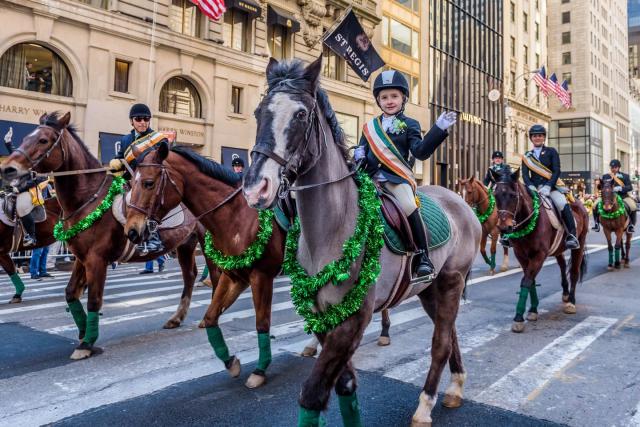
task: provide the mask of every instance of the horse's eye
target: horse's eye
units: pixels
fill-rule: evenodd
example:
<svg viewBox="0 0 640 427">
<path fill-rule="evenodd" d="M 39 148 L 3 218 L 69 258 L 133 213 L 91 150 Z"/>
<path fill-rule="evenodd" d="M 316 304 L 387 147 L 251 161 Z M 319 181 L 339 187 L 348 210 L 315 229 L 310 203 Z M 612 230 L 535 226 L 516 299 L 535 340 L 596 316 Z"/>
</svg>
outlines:
<svg viewBox="0 0 640 427">
<path fill-rule="evenodd" d="M 49 141 L 47 139 L 43 138 L 42 138 L 37 141 L 41 144 L 48 144 Z"/>
<path fill-rule="evenodd" d="M 306 120 L 307 114 L 308 113 L 304 110 L 301 110 L 296 113 L 296 117 L 297 119 L 302 121 Z"/>
<path fill-rule="evenodd" d="M 143 182 L 143 187 L 146 189 L 152 189 L 154 185 L 154 180 L 146 180 L 144 181 Z"/>
</svg>

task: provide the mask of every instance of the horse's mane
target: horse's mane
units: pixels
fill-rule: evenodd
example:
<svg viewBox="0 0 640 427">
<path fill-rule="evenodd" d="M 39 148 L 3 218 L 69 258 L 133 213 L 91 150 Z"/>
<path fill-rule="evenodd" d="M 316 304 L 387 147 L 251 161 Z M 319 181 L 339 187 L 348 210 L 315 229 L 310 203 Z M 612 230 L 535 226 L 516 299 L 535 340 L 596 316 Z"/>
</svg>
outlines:
<svg viewBox="0 0 640 427">
<path fill-rule="evenodd" d="M 241 180 L 240 175 L 228 168 L 220 164 L 197 153 L 187 146 L 178 145 L 171 148 L 171 151 L 179 155 L 187 160 L 197 166 L 200 171 L 206 175 L 232 186 L 236 186 Z"/>
<path fill-rule="evenodd" d="M 289 87 L 310 92 L 309 83 L 304 77 L 305 65 L 301 60 L 295 59 L 293 60 L 280 62 L 271 68 L 267 76 L 267 82 L 269 90 L 281 83 L 285 82 Z M 316 98 L 321 111 L 323 112 L 331 131 L 333 139 L 346 161 L 351 160 L 348 154 L 348 148 L 345 141 L 344 133 L 339 123 L 334 110 L 330 104 L 328 95 L 324 89 L 318 87 L 316 93 Z"/>
<path fill-rule="evenodd" d="M 61 115 L 60 111 L 55 111 L 46 115 L 40 119 L 40 125 L 50 126 L 58 131 L 62 131 L 63 127 L 59 122 Z M 91 156 L 91 158 L 95 159 L 95 156 L 92 155 L 89 149 L 82 140 L 77 133 L 77 128 L 75 124 L 70 123 L 65 127 L 64 127 L 79 145 L 83 148 L 85 152 Z"/>
</svg>

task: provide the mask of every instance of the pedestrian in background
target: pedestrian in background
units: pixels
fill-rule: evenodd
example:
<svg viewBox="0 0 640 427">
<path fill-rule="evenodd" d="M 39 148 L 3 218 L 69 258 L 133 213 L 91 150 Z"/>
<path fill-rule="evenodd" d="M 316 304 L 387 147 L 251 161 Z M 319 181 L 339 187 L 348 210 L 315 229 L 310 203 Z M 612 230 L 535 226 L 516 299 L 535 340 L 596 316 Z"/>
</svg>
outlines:
<svg viewBox="0 0 640 427">
<path fill-rule="evenodd" d="M 49 246 L 33 249 L 30 264 L 30 269 L 31 279 L 37 280 L 53 276 L 47 272 L 47 259 L 49 251 Z"/>
<path fill-rule="evenodd" d="M 139 272 L 139 274 L 149 274 L 153 273 L 153 260 L 145 262 L 145 269 Z M 158 272 L 160 272 L 164 271 L 164 268 L 165 260 L 163 256 L 159 256 L 156 260 L 158 264 Z"/>
</svg>

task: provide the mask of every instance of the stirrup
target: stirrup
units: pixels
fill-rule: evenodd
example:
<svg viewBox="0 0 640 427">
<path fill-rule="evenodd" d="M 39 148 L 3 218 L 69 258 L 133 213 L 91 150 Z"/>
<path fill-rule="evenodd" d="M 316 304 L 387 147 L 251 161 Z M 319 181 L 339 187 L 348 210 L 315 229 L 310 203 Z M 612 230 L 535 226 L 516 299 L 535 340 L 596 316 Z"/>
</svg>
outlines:
<svg viewBox="0 0 640 427">
<path fill-rule="evenodd" d="M 565 240 L 565 246 L 569 249 L 573 250 L 578 249 L 580 248 L 580 244 L 578 240 L 575 235 L 569 234 Z"/>
<path fill-rule="evenodd" d="M 635 228 L 634 224 L 631 224 L 631 222 L 628 226 L 626 231 L 629 233 L 633 233 L 635 232 Z"/>
<path fill-rule="evenodd" d="M 597 232 L 601 231 L 600 230 L 600 225 L 599 223 L 595 223 L 593 227 L 591 227 L 591 229 Z"/>
<path fill-rule="evenodd" d="M 509 239 L 502 237 L 500 237 L 499 241 L 501 245 L 508 248 L 511 247 L 511 243 L 510 243 Z"/>
</svg>

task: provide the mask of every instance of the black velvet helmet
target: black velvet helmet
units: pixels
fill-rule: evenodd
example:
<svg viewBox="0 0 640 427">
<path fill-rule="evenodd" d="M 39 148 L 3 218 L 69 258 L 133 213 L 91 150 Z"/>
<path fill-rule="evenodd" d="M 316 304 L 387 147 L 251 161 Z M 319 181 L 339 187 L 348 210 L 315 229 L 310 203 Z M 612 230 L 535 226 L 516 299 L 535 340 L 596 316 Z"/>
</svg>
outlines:
<svg viewBox="0 0 640 427">
<path fill-rule="evenodd" d="M 544 126 L 538 124 L 534 124 L 529 130 L 529 137 L 531 137 L 533 135 L 542 134 L 546 136 L 547 134 L 547 132 Z"/>
<path fill-rule="evenodd" d="M 233 159 L 231 163 L 232 166 L 239 166 L 243 167 L 245 166 L 244 161 L 239 157 L 237 157 Z"/>
<path fill-rule="evenodd" d="M 616 167 L 620 168 L 621 166 L 621 162 L 617 159 L 612 159 L 609 164 L 609 165 L 611 168 Z"/>
<path fill-rule="evenodd" d="M 502 152 L 500 151 L 494 151 L 491 158 L 493 159 L 498 158 L 504 158 L 504 156 Z"/>
<path fill-rule="evenodd" d="M 386 89 L 399 89 L 407 98 L 409 95 L 409 86 L 407 81 L 403 74 L 397 71 L 393 70 L 384 71 L 377 76 L 374 82 L 373 89 L 373 94 L 376 99 L 381 90 Z"/>
<path fill-rule="evenodd" d="M 152 117 L 151 111 L 147 105 L 140 103 L 136 104 L 134 104 L 131 108 L 129 113 L 129 117 L 130 119 L 136 117 Z"/>
</svg>

